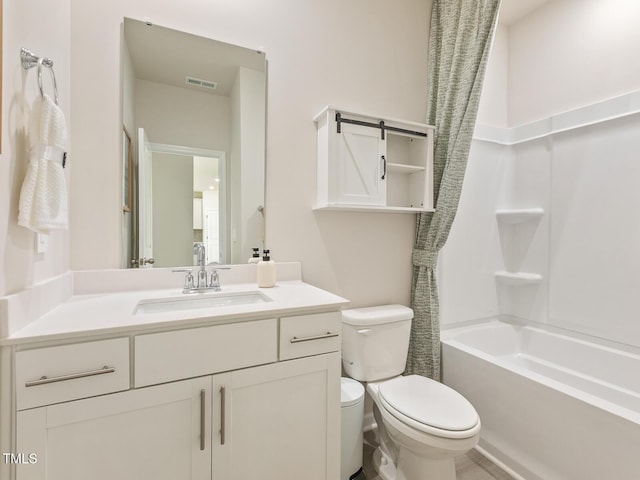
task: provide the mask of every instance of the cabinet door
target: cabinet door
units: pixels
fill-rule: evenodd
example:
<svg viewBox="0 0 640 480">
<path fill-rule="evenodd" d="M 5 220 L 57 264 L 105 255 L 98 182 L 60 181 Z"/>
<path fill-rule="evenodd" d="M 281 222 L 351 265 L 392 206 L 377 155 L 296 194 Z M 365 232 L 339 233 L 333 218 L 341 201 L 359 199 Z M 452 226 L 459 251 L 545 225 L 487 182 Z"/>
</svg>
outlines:
<svg viewBox="0 0 640 480">
<path fill-rule="evenodd" d="M 340 353 L 331 353 L 228 373 L 214 376 L 213 476 L 213 480 L 244 480 L 251 479 L 272 480 L 296 479 L 315 480 L 336 480 L 339 476 L 340 450 Z"/>
<path fill-rule="evenodd" d="M 386 205 L 386 182 L 384 178 L 385 168 L 386 140 L 381 139 L 381 133 L 379 129 L 343 123 L 341 127 L 341 133 L 336 133 L 336 157 L 335 161 L 336 203 L 360 205 Z"/>
<path fill-rule="evenodd" d="M 114 480 L 140 480 L 211 479 L 211 377 L 202 378 L 107 395 L 17 412 L 17 451 L 36 455 L 36 463 L 18 465 L 16 480 Z"/>
</svg>

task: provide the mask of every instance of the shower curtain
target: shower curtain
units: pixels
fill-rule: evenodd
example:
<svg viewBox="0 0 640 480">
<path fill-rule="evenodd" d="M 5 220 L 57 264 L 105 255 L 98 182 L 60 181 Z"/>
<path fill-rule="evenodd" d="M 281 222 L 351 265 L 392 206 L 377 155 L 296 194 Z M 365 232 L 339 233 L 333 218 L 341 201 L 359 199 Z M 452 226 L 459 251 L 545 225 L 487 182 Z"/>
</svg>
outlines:
<svg viewBox="0 0 640 480">
<path fill-rule="evenodd" d="M 440 346 L 439 303 L 436 280 L 437 253 L 446 242 L 457 208 L 478 108 L 483 79 L 499 8 L 500 0 L 433 0 L 428 57 L 429 76 L 427 116 L 427 123 L 435 126 L 434 153 L 434 185 L 435 213 L 418 213 L 415 242 L 412 257 L 413 269 L 411 305 L 414 311 L 406 373 L 426 376 L 436 380 L 440 380 Z"/>
</svg>

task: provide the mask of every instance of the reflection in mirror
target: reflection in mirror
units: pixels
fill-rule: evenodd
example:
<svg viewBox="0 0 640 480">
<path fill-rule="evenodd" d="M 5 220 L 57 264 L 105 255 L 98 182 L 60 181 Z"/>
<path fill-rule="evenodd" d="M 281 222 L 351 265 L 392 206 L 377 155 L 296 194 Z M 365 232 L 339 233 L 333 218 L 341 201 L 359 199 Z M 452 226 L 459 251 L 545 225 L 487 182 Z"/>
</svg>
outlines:
<svg viewBox="0 0 640 480">
<path fill-rule="evenodd" d="M 132 134 L 133 170 L 129 178 L 132 188 L 130 212 L 124 211 L 122 225 L 123 267 L 166 267 L 194 265 L 193 248 L 200 243 L 206 247 L 207 263 L 245 263 L 254 247 L 263 248 L 264 230 L 264 199 L 266 88 L 266 61 L 264 53 L 125 18 L 122 54 L 122 98 L 123 126 Z"/>
</svg>

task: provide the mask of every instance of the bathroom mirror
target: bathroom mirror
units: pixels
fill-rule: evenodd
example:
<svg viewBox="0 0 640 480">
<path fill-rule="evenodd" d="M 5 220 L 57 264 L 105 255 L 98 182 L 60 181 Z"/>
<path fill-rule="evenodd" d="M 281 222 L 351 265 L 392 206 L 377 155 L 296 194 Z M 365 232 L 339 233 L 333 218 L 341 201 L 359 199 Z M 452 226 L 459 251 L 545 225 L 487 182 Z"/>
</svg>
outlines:
<svg viewBox="0 0 640 480">
<path fill-rule="evenodd" d="M 130 211 L 122 211 L 123 267 L 168 267 L 194 265 L 193 246 L 199 242 L 206 247 L 207 263 L 246 263 L 253 247 L 263 248 L 264 228 L 264 191 L 266 115 L 266 58 L 264 53 L 136 20 L 124 18 L 121 63 L 122 75 L 122 127 L 131 133 L 133 165 L 129 180 L 132 186 Z"/>
</svg>

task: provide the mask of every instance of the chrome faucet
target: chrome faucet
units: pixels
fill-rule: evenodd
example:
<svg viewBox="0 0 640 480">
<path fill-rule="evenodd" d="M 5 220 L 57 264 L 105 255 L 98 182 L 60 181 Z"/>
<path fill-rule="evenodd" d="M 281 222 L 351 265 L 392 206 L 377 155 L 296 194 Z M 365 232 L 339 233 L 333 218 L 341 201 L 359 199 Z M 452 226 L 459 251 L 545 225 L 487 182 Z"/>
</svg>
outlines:
<svg viewBox="0 0 640 480">
<path fill-rule="evenodd" d="M 196 243 L 194 246 L 194 253 L 197 257 L 199 268 L 197 276 L 197 288 L 202 288 L 207 287 L 206 257 L 206 253 L 204 245 L 200 243 Z"/>
<path fill-rule="evenodd" d="M 208 275 L 206 267 L 206 251 L 204 245 L 200 243 L 194 243 L 193 252 L 197 257 L 197 261 L 199 269 L 195 280 L 191 269 L 174 269 L 173 272 L 186 272 L 185 282 L 184 284 L 183 293 L 187 294 L 208 291 L 220 291 L 221 288 L 218 270 L 228 270 L 231 268 L 218 266 L 219 264 L 215 262 L 209 265 L 216 265 L 211 270 L 210 282 L 208 284 Z"/>
</svg>

